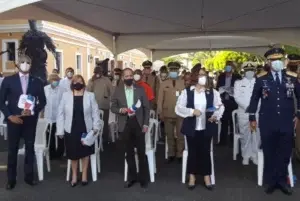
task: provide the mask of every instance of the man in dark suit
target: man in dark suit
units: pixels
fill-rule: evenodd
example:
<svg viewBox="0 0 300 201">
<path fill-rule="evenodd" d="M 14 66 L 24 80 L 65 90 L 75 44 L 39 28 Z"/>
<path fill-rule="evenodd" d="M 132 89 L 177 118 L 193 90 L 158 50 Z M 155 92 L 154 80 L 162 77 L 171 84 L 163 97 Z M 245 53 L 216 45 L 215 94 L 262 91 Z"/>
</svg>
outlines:
<svg viewBox="0 0 300 201">
<path fill-rule="evenodd" d="M 125 147 L 126 159 L 128 166 L 128 180 L 125 185 L 126 189 L 134 185 L 138 178 L 142 188 L 147 188 L 147 165 L 145 151 L 145 134 L 147 131 L 149 123 L 149 118 L 150 108 L 148 99 L 143 88 L 139 86 L 133 84 L 133 71 L 127 67 L 123 72 L 122 82 L 116 88 L 111 100 L 111 111 L 117 114 L 118 116 L 119 132 L 122 132 L 121 138 L 123 139 Z M 137 148 L 138 159 L 139 169 L 139 175 L 137 178 L 137 173 L 135 159 L 135 153 L 134 148 Z"/>
<path fill-rule="evenodd" d="M 31 60 L 28 56 L 20 55 L 18 65 L 19 73 L 6 77 L 2 84 L 0 92 L 0 109 L 4 115 L 7 121 L 8 141 L 8 157 L 7 170 L 8 182 L 6 188 L 9 190 L 14 188 L 16 184 L 17 168 L 17 158 L 20 138 L 23 137 L 25 142 L 25 163 L 24 161 L 25 182 L 32 186 L 36 184 L 33 173 L 33 167 L 35 154 L 34 149 L 35 135 L 37 123 L 40 111 L 43 109 L 46 104 L 46 100 L 44 92 L 44 87 L 41 80 L 30 75 L 29 71 L 31 67 Z M 20 109 L 18 106 L 20 95 L 32 95 L 35 99 L 35 106 L 33 111 Z"/>
<path fill-rule="evenodd" d="M 237 104 L 234 99 L 233 94 L 233 89 L 235 81 L 241 79 L 240 75 L 234 72 L 236 66 L 235 66 L 234 62 L 231 61 L 227 61 L 226 64 L 225 68 L 225 72 L 219 75 L 217 82 L 217 86 L 216 87 L 219 91 L 221 95 L 222 101 L 225 107 L 225 110 L 223 116 L 221 120 L 222 124 L 221 129 L 221 133 L 219 145 L 223 145 L 227 144 L 228 128 L 229 126 L 230 128 L 230 134 L 232 137 L 233 128 L 232 115 L 232 111 L 236 109 L 237 109 Z"/>
<path fill-rule="evenodd" d="M 265 192 L 269 194 L 273 193 L 278 187 L 284 194 L 291 195 L 292 191 L 290 186 L 287 182 L 288 166 L 291 160 L 294 136 L 294 130 L 300 116 L 300 85 L 297 79 L 297 74 L 289 70 L 284 72 L 284 50 L 281 48 L 273 48 L 266 52 L 265 56 L 272 69 L 268 72 L 263 72 L 258 76 L 254 86 L 248 110 L 251 129 L 254 131 L 259 127 L 261 135 L 261 142 L 264 158 L 264 169 L 263 173 L 264 177 L 264 182 L 266 185 Z M 257 111 L 259 100 L 261 103 L 259 114 L 259 121 L 257 127 L 257 122 L 255 114 Z M 295 116 L 294 98 L 297 100 L 297 111 Z"/>
</svg>

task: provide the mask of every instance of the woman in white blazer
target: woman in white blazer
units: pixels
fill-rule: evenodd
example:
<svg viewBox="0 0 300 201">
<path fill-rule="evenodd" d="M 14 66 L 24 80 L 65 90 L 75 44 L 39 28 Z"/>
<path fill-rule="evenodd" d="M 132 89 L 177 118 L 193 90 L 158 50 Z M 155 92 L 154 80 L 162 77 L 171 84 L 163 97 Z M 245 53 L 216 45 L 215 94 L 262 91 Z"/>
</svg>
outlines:
<svg viewBox="0 0 300 201">
<path fill-rule="evenodd" d="M 100 128 L 100 116 L 98 106 L 94 94 L 85 90 L 86 86 L 84 79 L 81 75 L 75 75 L 72 80 L 70 88 L 71 88 L 71 92 L 66 92 L 64 93 L 58 109 L 57 124 L 57 135 L 64 136 L 65 140 L 67 158 L 71 160 L 72 172 L 72 177 L 71 186 L 74 187 L 77 185 L 77 174 L 78 160 L 82 158 L 82 185 L 88 185 L 87 177 L 87 173 L 89 158 L 90 155 L 94 153 L 94 146 L 88 146 L 84 145 L 81 141 L 82 135 L 88 133 L 93 130 L 95 136 Z"/>
<path fill-rule="evenodd" d="M 50 136 L 50 159 L 62 158 L 64 151 L 64 143 L 63 139 L 58 139 L 56 144 L 55 136 L 56 130 L 56 123 L 58 110 L 58 106 L 60 102 L 62 96 L 65 91 L 65 89 L 59 85 L 59 81 L 60 79 L 58 75 L 56 74 L 50 74 L 48 78 L 49 85 L 44 86 L 45 97 L 46 96 L 47 103 L 44 110 L 44 118 L 48 120 L 51 125 L 49 125 L 47 132 L 47 141 L 49 138 L 49 134 Z"/>
</svg>

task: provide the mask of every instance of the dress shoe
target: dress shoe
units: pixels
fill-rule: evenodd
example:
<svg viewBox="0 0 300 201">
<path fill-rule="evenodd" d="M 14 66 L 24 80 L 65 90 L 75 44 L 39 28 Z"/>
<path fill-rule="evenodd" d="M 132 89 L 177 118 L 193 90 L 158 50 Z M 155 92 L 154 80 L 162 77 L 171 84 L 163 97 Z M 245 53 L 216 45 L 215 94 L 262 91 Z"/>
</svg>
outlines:
<svg viewBox="0 0 300 201">
<path fill-rule="evenodd" d="M 167 162 L 168 164 L 172 163 L 175 159 L 175 157 L 171 156 L 173 157 L 168 157 Z"/>
<path fill-rule="evenodd" d="M 283 184 L 285 185 L 278 185 L 278 187 L 284 194 L 288 195 L 292 195 L 292 192 L 293 194 L 291 187 L 289 185 Z"/>
<path fill-rule="evenodd" d="M 129 188 L 133 186 L 136 182 L 136 180 L 132 180 L 125 182 L 125 183 L 124 187 L 127 188 Z"/>
<path fill-rule="evenodd" d="M 11 190 L 15 188 L 16 184 L 16 182 L 8 182 L 6 186 L 7 191 L 8 190 Z"/>
<path fill-rule="evenodd" d="M 140 181 L 140 184 L 141 188 L 145 188 L 144 189 L 148 187 L 148 182 L 142 181 Z"/>
<path fill-rule="evenodd" d="M 213 189 L 213 185 L 211 184 L 207 184 L 204 182 L 203 184 L 206 189 L 210 191 L 214 190 Z"/>
<path fill-rule="evenodd" d="M 25 183 L 31 186 L 33 186 L 37 185 L 37 182 L 33 180 L 29 180 L 25 179 L 25 181 L 24 179 Z"/>
<path fill-rule="evenodd" d="M 265 187 L 265 193 L 267 194 L 271 194 L 276 190 L 276 186 L 274 185 L 269 185 Z"/>
<path fill-rule="evenodd" d="M 81 184 L 83 186 L 87 186 L 88 185 L 88 181 L 82 181 Z"/>
<path fill-rule="evenodd" d="M 71 182 L 70 185 L 72 188 L 77 186 L 77 182 L 73 182 L 75 183 Z"/>
<path fill-rule="evenodd" d="M 189 184 L 188 183 L 187 188 L 190 190 L 194 190 L 196 186 L 196 184 L 191 185 Z"/>
</svg>

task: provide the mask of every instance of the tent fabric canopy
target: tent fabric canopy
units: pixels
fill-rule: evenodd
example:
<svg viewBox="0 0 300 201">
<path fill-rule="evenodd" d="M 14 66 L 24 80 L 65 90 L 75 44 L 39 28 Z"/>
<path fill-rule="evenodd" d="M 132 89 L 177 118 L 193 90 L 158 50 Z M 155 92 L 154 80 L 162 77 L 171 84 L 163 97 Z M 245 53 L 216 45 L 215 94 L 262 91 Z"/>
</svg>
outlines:
<svg viewBox="0 0 300 201">
<path fill-rule="evenodd" d="M 179 52 L 183 50 L 230 49 L 251 51 L 261 54 L 262 48 L 275 43 L 281 43 L 300 47 L 300 22 L 296 16 L 300 6 L 300 0 L 249 0 L 245 1 L 237 0 L 188 0 L 182 1 L 166 0 L 162 1 L 156 0 L 147 1 L 133 0 L 120 1 L 116 0 L 19 0 L 0 0 L 0 19 L 27 19 L 46 20 L 71 26 L 87 33 L 99 40 L 115 55 L 136 48 L 143 48 L 148 56 L 147 51 L 153 50 L 153 56 L 158 56 L 160 52 Z"/>
</svg>

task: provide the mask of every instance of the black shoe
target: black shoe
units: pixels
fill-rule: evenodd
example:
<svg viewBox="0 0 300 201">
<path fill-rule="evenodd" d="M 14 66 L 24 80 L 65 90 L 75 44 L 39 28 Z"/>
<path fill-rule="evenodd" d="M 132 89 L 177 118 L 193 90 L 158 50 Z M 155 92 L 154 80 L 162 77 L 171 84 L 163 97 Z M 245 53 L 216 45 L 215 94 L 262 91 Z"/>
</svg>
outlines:
<svg viewBox="0 0 300 201">
<path fill-rule="evenodd" d="M 214 190 L 213 189 L 213 185 L 211 184 L 207 184 L 204 182 L 203 184 L 206 189 L 210 191 Z"/>
<path fill-rule="evenodd" d="M 87 186 L 88 185 L 88 181 L 82 181 L 81 184 L 83 186 Z"/>
<path fill-rule="evenodd" d="M 176 159 L 178 164 L 182 164 L 182 157 L 177 157 Z"/>
<path fill-rule="evenodd" d="M 192 184 L 194 185 L 187 185 L 187 188 L 190 190 L 194 190 L 196 186 L 196 184 Z"/>
<path fill-rule="evenodd" d="M 25 179 L 25 181 L 24 179 L 25 183 L 31 186 L 33 186 L 37 185 L 37 182 L 33 180 L 29 180 Z"/>
<path fill-rule="evenodd" d="M 70 184 L 70 185 L 72 188 L 77 186 L 77 182 L 73 183 L 72 181 Z"/>
<path fill-rule="evenodd" d="M 132 180 L 125 182 L 125 183 L 124 187 L 127 188 L 129 188 L 133 186 L 136 182 L 136 180 Z"/>
<path fill-rule="evenodd" d="M 173 156 L 169 157 L 168 156 L 167 162 L 168 164 L 172 163 L 175 159 L 175 157 Z"/>
<path fill-rule="evenodd" d="M 292 191 L 291 187 L 287 185 L 278 185 L 278 187 L 284 194 L 288 195 L 292 195 L 293 192 Z"/>
<path fill-rule="evenodd" d="M 8 182 L 6 185 L 6 189 L 9 190 L 11 190 L 15 188 L 16 184 L 16 182 Z"/>
<path fill-rule="evenodd" d="M 141 188 L 145 188 L 144 189 L 148 187 L 148 182 L 141 181 L 140 184 Z"/>
<path fill-rule="evenodd" d="M 269 185 L 267 186 L 266 186 L 264 191 L 265 191 L 266 194 L 272 194 L 276 189 L 276 185 L 271 185 L 273 186 Z"/>
</svg>

